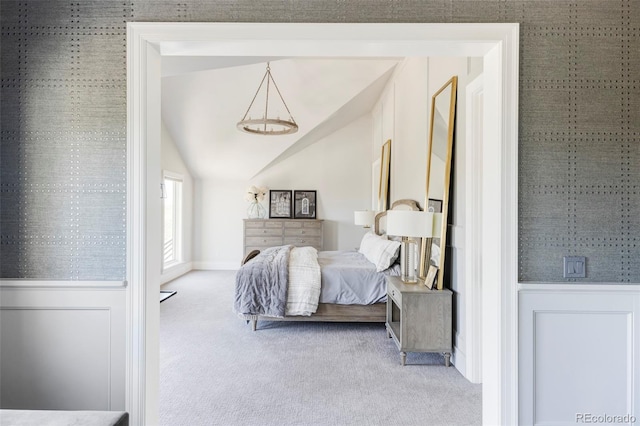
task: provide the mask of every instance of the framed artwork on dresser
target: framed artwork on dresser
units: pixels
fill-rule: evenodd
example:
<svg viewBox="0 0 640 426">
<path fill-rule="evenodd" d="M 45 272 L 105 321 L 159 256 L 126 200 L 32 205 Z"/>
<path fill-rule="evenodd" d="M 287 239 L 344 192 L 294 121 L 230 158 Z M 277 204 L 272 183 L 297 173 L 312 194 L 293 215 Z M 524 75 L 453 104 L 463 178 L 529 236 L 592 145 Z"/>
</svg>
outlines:
<svg viewBox="0 0 640 426">
<path fill-rule="evenodd" d="M 294 219 L 316 219 L 316 190 L 295 190 L 294 193 Z"/>
<path fill-rule="evenodd" d="M 292 190 L 270 190 L 269 213 L 269 218 L 291 218 L 292 214 Z"/>
<path fill-rule="evenodd" d="M 424 284 L 427 288 L 431 290 L 433 287 L 434 282 L 436 278 L 438 270 L 438 266 L 430 265 L 426 276 L 424 280 Z"/>
</svg>

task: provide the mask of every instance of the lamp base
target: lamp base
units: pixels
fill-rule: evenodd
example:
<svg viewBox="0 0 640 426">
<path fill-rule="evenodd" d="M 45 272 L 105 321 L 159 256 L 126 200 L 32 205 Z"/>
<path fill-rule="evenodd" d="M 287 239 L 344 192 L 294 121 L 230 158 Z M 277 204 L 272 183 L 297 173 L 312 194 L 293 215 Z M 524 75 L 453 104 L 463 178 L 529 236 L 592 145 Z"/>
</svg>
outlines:
<svg viewBox="0 0 640 426">
<path fill-rule="evenodd" d="M 401 279 L 404 283 L 415 284 L 419 281 L 416 272 L 417 262 L 417 244 L 414 240 L 403 237 L 401 245 Z"/>
<path fill-rule="evenodd" d="M 401 276 L 401 280 L 406 284 L 416 284 L 418 283 L 418 279 L 415 277 L 409 277 Z"/>
</svg>

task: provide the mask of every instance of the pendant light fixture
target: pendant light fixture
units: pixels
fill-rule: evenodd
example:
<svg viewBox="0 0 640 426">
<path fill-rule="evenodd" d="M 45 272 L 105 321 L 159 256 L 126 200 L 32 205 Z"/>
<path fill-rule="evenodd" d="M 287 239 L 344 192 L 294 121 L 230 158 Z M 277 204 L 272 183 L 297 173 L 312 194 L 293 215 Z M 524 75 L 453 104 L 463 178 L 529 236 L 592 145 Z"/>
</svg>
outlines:
<svg viewBox="0 0 640 426">
<path fill-rule="evenodd" d="M 291 114 L 273 78 L 268 61 L 266 71 L 258 88 L 244 116 L 237 124 L 237 128 L 242 131 L 253 134 L 270 135 L 280 135 L 291 134 L 297 132 L 298 126 Z M 274 117 L 269 115 L 269 110 L 271 106 L 271 114 L 273 114 L 273 105 L 270 105 L 271 86 L 274 87 L 289 117 L 288 119 L 282 119 L 278 116 Z M 251 118 L 252 108 L 264 85 L 265 99 L 264 112 L 257 104 L 253 111 L 254 116 L 259 117 L 261 113 L 265 114 L 260 118 Z"/>
</svg>

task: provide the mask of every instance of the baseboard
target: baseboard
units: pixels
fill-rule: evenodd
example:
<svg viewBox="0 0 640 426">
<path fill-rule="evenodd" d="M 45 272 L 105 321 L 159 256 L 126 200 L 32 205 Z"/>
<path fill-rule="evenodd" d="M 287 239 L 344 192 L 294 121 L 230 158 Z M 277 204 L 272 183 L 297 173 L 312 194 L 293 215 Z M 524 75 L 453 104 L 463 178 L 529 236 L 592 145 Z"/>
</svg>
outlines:
<svg viewBox="0 0 640 426">
<path fill-rule="evenodd" d="M 451 360 L 451 362 L 460 373 L 466 378 L 466 355 L 458 346 L 454 345 Z"/>
<path fill-rule="evenodd" d="M 452 363 L 459 372 L 466 378 L 466 365 L 467 367 L 465 350 L 462 348 L 466 348 L 466 341 L 462 335 L 456 330 L 454 330 L 454 338 L 453 351 L 451 359 Z"/>
<path fill-rule="evenodd" d="M 238 270 L 240 266 L 240 262 L 228 262 L 206 261 L 197 261 L 193 263 L 193 269 L 200 270 Z"/>
<path fill-rule="evenodd" d="M 187 273 L 193 269 L 193 262 L 183 262 L 168 269 L 162 272 L 160 279 L 161 285 L 173 280 Z"/>
</svg>

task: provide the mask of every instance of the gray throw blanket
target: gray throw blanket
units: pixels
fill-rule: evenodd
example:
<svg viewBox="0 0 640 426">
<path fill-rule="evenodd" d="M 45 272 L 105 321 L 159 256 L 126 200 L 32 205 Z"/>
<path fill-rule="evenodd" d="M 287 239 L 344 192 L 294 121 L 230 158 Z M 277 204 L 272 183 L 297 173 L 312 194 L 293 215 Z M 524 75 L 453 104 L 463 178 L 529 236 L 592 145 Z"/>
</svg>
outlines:
<svg viewBox="0 0 640 426">
<path fill-rule="evenodd" d="M 236 275 L 236 283 L 234 307 L 234 311 L 241 315 L 261 315 L 281 318 L 285 316 L 287 298 L 289 254 L 293 246 L 285 245 L 266 249 L 239 269 Z"/>
</svg>

